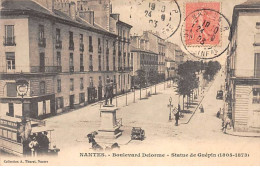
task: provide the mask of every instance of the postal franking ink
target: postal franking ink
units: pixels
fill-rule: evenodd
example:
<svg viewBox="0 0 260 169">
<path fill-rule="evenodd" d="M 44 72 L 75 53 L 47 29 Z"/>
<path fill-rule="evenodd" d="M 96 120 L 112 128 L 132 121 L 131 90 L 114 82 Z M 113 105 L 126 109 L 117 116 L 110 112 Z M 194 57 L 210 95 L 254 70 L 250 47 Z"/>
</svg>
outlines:
<svg viewBox="0 0 260 169">
<path fill-rule="evenodd" d="M 230 27 L 230 24 L 228 20 L 221 12 L 221 2 L 189 2 L 185 4 L 185 18 L 184 22 L 182 26 L 181 35 L 182 42 L 186 50 L 192 55 L 198 58 L 207 59 L 211 59 L 219 56 L 225 52 L 227 48 L 229 43 L 228 39 L 228 35 Z"/>
</svg>

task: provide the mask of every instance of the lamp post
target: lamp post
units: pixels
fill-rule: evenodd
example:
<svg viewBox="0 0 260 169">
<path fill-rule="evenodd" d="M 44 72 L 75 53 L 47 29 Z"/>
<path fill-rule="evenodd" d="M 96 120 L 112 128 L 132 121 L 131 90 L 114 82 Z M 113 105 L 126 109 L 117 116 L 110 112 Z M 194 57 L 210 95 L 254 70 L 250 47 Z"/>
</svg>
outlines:
<svg viewBox="0 0 260 169">
<path fill-rule="evenodd" d="M 169 121 L 173 120 L 172 119 L 171 116 L 171 110 L 173 106 L 172 103 L 172 96 L 171 98 L 170 96 L 169 101 L 168 107 L 170 108 L 169 117 Z"/>
<path fill-rule="evenodd" d="M 25 115 L 24 108 L 24 96 L 27 94 L 28 90 L 28 86 L 29 84 L 27 80 L 23 78 L 19 79 L 17 79 L 16 82 L 16 88 L 19 96 L 21 96 L 22 108 L 22 117 L 26 116 Z"/>
</svg>

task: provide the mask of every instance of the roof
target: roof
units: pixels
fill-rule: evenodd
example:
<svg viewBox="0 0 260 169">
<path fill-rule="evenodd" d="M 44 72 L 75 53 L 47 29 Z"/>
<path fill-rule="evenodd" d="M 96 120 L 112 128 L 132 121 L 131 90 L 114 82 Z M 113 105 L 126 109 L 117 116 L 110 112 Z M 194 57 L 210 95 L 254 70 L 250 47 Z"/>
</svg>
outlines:
<svg viewBox="0 0 260 169">
<path fill-rule="evenodd" d="M 120 20 L 118 20 L 117 24 L 120 24 L 125 26 L 129 28 L 132 28 L 132 25 L 130 25 Z"/>
<path fill-rule="evenodd" d="M 232 21 L 232 23 L 229 36 L 229 40 L 231 40 L 233 32 L 234 32 L 237 26 L 238 16 L 239 16 L 239 12 L 260 12 L 260 0 L 247 0 L 247 1 L 241 4 L 235 6 L 233 10 Z"/>
<path fill-rule="evenodd" d="M 96 24 L 92 25 L 83 19 L 79 17 L 76 16 L 76 20 L 74 20 L 66 14 L 60 11 L 55 9 L 51 11 L 37 3 L 31 0 L 3 0 L 1 6 L 2 4 L 1 12 L 0 16 L 1 15 L 29 15 L 41 17 L 49 17 L 52 19 L 62 23 L 88 30 L 93 31 L 98 33 L 107 34 L 111 36 L 117 36 L 117 35 L 106 30 Z"/>
<path fill-rule="evenodd" d="M 158 55 L 158 53 L 156 53 L 150 50 L 145 50 L 138 48 L 135 47 L 131 45 L 130 47 L 130 51 L 133 52 L 142 52 L 147 53 L 154 54 Z"/>
</svg>

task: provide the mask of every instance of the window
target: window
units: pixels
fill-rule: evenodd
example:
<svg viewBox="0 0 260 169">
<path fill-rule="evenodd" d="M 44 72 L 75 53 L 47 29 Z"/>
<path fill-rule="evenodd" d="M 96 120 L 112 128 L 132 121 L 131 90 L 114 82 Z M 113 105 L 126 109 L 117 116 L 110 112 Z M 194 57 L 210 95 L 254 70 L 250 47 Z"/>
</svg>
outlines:
<svg viewBox="0 0 260 169">
<path fill-rule="evenodd" d="M 61 66 L 61 53 L 59 52 L 57 52 L 57 66 Z"/>
<path fill-rule="evenodd" d="M 16 84 L 14 83 L 9 83 L 5 84 L 7 85 L 7 97 L 16 97 L 17 95 L 16 88 Z"/>
<path fill-rule="evenodd" d="M 74 91 L 74 79 L 70 79 L 70 91 Z"/>
<path fill-rule="evenodd" d="M 7 70 L 14 70 L 15 68 L 15 53 L 13 52 L 6 52 L 6 58 Z"/>
<path fill-rule="evenodd" d="M 93 59 L 91 54 L 89 57 L 89 70 L 92 71 L 93 71 Z"/>
<path fill-rule="evenodd" d="M 73 41 L 73 32 L 70 31 L 69 34 L 69 40 L 70 42 Z"/>
<path fill-rule="evenodd" d="M 254 68 L 254 77 L 259 78 L 260 78 L 260 53 L 256 53 L 255 55 L 255 59 L 254 63 L 255 61 Z"/>
<path fill-rule="evenodd" d="M 84 88 L 84 79 L 82 78 L 80 78 L 80 89 L 83 90 Z"/>
<path fill-rule="evenodd" d="M 43 25 L 39 25 L 39 38 L 40 40 L 44 39 L 44 26 Z"/>
<path fill-rule="evenodd" d="M 130 77 L 128 73 L 128 85 L 130 82 Z"/>
<path fill-rule="evenodd" d="M 101 41 L 99 37 L 98 40 L 98 53 L 101 53 Z"/>
<path fill-rule="evenodd" d="M 73 53 L 70 53 L 69 66 L 72 67 L 74 66 L 74 62 Z"/>
<path fill-rule="evenodd" d="M 80 34 L 80 42 L 82 45 L 83 41 L 83 34 Z"/>
<path fill-rule="evenodd" d="M 56 109 L 59 109 L 64 107 L 63 98 L 64 97 L 59 97 L 57 98 L 56 99 Z"/>
<path fill-rule="evenodd" d="M 101 55 L 98 55 L 98 66 L 100 72 L 101 70 Z"/>
<path fill-rule="evenodd" d="M 90 82 L 89 86 L 91 87 L 95 86 L 93 84 L 93 77 L 90 77 Z"/>
<path fill-rule="evenodd" d="M 99 76 L 99 86 L 102 86 L 102 78 L 103 77 Z"/>
<path fill-rule="evenodd" d="M 40 94 L 45 94 L 45 82 L 43 81 L 41 82 L 40 83 Z"/>
<path fill-rule="evenodd" d="M 70 31 L 69 34 L 69 50 L 74 50 L 74 45 L 73 36 L 73 32 Z"/>
<path fill-rule="evenodd" d="M 85 65 L 83 63 L 83 54 L 80 54 L 80 66 L 81 66 Z"/>
<path fill-rule="evenodd" d="M 60 29 L 56 29 L 56 42 L 60 42 L 61 40 Z"/>
<path fill-rule="evenodd" d="M 14 117 L 14 104 L 12 103 L 8 103 L 9 108 L 9 112 L 8 115 Z"/>
<path fill-rule="evenodd" d="M 89 36 L 89 52 L 93 52 L 92 38 L 92 36 Z"/>
<path fill-rule="evenodd" d="M 85 93 L 80 93 L 79 96 L 79 103 L 84 103 L 85 101 Z"/>
<path fill-rule="evenodd" d="M 58 79 L 57 82 L 57 92 L 60 93 L 61 91 L 61 79 Z"/>
<path fill-rule="evenodd" d="M 16 45 L 15 42 L 14 29 L 14 25 L 5 25 L 5 38 L 4 45 L 7 46 L 12 46 Z"/>
<path fill-rule="evenodd" d="M 255 104 L 260 104 L 260 88 L 253 88 L 253 99 L 252 103 Z"/>
</svg>

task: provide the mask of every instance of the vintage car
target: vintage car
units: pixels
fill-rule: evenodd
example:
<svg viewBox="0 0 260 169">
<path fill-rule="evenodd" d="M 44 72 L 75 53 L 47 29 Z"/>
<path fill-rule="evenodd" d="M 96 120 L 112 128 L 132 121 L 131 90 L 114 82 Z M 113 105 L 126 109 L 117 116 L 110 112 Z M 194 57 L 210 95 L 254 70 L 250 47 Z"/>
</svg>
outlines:
<svg viewBox="0 0 260 169">
<path fill-rule="evenodd" d="M 60 150 L 54 145 L 51 136 L 53 129 L 50 129 L 46 127 L 44 122 L 39 120 L 28 118 L 27 117 L 26 122 L 23 122 L 21 118 L 6 116 L 1 116 L 0 119 L 0 150 L 12 155 L 19 156 L 31 156 L 31 151 L 28 147 L 29 142 L 23 141 L 24 140 L 29 140 L 29 137 L 33 136 L 37 136 L 40 133 L 45 133 L 49 141 L 49 145 L 45 152 L 48 153 L 43 155 L 57 155 Z"/>
<path fill-rule="evenodd" d="M 222 100 L 223 98 L 223 91 L 222 90 L 218 90 L 217 92 L 216 99 L 218 99 Z"/>
<path fill-rule="evenodd" d="M 131 133 L 131 139 L 134 140 L 142 140 L 140 141 L 144 140 L 145 136 L 145 131 L 139 127 L 133 127 Z"/>
</svg>

